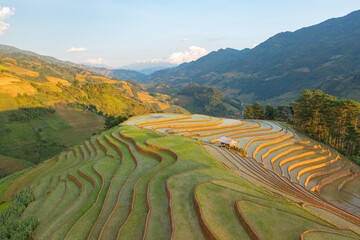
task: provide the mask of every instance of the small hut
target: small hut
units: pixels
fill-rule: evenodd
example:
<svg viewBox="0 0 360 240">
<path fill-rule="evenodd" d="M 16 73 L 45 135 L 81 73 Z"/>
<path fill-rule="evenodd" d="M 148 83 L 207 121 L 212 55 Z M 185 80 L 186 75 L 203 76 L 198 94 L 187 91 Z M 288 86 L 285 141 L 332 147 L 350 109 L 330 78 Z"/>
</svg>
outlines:
<svg viewBox="0 0 360 240">
<path fill-rule="evenodd" d="M 226 137 L 222 137 L 220 138 L 219 138 L 218 142 L 220 142 L 220 145 L 224 147 L 231 148 L 239 147 L 239 142 L 236 140 Z"/>
</svg>

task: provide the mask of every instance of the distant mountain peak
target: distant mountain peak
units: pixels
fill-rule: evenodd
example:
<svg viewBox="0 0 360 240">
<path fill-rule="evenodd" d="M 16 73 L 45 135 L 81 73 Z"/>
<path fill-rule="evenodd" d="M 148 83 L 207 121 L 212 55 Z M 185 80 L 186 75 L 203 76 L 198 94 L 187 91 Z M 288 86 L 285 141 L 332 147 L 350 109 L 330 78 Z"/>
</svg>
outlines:
<svg viewBox="0 0 360 240">
<path fill-rule="evenodd" d="M 276 34 L 254 48 L 239 50 L 227 48 L 214 51 L 193 62 L 187 63 L 169 70 L 156 72 L 149 76 L 148 81 L 154 83 L 164 82 L 180 87 L 192 82 L 204 85 L 217 87 L 229 96 L 245 102 L 262 101 L 279 101 L 288 102 L 294 99 L 294 94 L 304 88 L 315 89 L 324 86 L 323 82 L 333 79 L 343 79 L 347 76 L 360 72 L 360 9 L 342 17 L 332 18 L 318 24 L 302 28 L 292 32 L 288 31 Z M 360 92 L 353 88 L 350 94 L 338 94 L 337 97 L 348 97 L 359 100 Z M 336 82 L 332 82 L 330 86 L 336 86 Z"/>
<path fill-rule="evenodd" d="M 174 64 L 166 62 L 156 62 L 146 61 L 144 62 L 137 62 L 121 67 L 121 69 L 124 69 L 136 71 L 147 75 L 151 74 L 156 71 L 175 67 L 179 65 L 175 64 Z"/>
</svg>

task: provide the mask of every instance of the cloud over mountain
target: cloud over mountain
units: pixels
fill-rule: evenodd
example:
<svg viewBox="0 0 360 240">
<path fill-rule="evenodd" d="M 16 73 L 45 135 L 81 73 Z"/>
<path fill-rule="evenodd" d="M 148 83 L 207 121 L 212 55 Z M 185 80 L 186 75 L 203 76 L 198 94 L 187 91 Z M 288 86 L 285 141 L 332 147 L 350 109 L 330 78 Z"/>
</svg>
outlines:
<svg viewBox="0 0 360 240">
<path fill-rule="evenodd" d="M 11 25 L 7 23 L 4 20 L 10 17 L 10 16 L 15 14 L 15 8 L 3 7 L 1 7 L 0 10 L 0 35 L 2 35 L 5 30 Z"/>
<path fill-rule="evenodd" d="M 147 62 L 154 63 L 163 63 L 180 64 L 185 62 L 189 62 L 194 61 L 204 56 L 209 53 L 209 51 L 203 48 L 195 46 L 191 46 L 187 50 L 180 52 L 176 52 L 172 53 L 169 57 L 165 59 L 157 58 L 142 60 L 137 60 L 136 63 L 149 63 Z"/>
<path fill-rule="evenodd" d="M 196 60 L 201 57 L 204 56 L 210 52 L 205 49 L 200 47 L 194 46 L 190 46 L 189 49 L 182 52 L 178 52 L 172 53 L 166 61 L 175 64 L 179 64 Z"/>
<path fill-rule="evenodd" d="M 92 64 L 105 64 L 105 62 L 103 58 L 99 57 L 100 58 L 88 58 L 86 61 L 87 63 Z"/>
<path fill-rule="evenodd" d="M 66 51 L 66 52 L 70 53 L 71 52 L 83 52 L 88 50 L 84 47 L 80 47 L 76 48 L 77 47 L 71 47 L 71 48 Z"/>
</svg>

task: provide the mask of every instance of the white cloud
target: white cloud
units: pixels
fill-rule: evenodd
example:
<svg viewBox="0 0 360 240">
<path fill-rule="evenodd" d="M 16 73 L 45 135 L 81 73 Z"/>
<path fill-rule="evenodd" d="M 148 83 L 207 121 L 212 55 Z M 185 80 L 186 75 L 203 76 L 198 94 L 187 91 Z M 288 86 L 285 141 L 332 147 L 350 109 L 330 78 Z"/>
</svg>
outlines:
<svg viewBox="0 0 360 240">
<path fill-rule="evenodd" d="M 2 35 L 5 30 L 10 26 L 9 24 L 2 21 L 0 21 L 0 35 Z"/>
<path fill-rule="evenodd" d="M 156 63 L 162 63 L 164 62 L 174 64 L 180 64 L 186 62 L 194 61 L 203 56 L 204 56 L 209 53 L 209 51 L 203 48 L 195 46 L 190 46 L 189 49 L 182 52 L 176 52 L 171 54 L 168 58 L 164 59 L 157 58 L 151 59 L 141 60 L 137 60 L 136 63 L 149 63 L 147 62 Z"/>
<path fill-rule="evenodd" d="M 201 57 L 204 56 L 210 52 L 205 49 L 200 47 L 195 46 L 191 46 L 188 50 L 182 52 L 178 52 L 172 53 L 166 61 L 172 63 L 176 64 L 180 64 L 186 62 L 188 62 L 196 60 Z"/>
<path fill-rule="evenodd" d="M 0 10 L 0 19 L 3 20 L 15 14 L 15 8 L 11 8 L 11 9 L 8 7 L 1 7 Z"/>
<path fill-rule="evenodd" d="M 66 51 L 66 52 L 70 53 L 71 52 L 83 52 L 88 50 L 84 47 L 75 48 L 77 47 L 71 47 L 71 48 Z"/>
<path fill-rule="evenodd" d="M 4 34 L 3 33 L 10 25 L 4 21 L 6 19 L 10 17 L 10 16 L 15 14 L 15 8 L 3 7 L 1 7 L 0 10 L 0 35 Z"/>
<path fill-rule="evenodd" d="M 103 58 L 99 57 L 100 58 L 95 59 L 97 58 L 88 58 L 86 61 L 87 63 L 92 64 L 105 64 L 105 62 Z"/>
</svg>

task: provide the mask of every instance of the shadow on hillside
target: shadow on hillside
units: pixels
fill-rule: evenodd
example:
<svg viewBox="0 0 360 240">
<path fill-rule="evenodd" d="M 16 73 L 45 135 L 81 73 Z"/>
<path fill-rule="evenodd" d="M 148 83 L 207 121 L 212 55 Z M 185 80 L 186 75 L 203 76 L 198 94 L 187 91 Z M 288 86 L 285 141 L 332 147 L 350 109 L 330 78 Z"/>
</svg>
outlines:
<svg viewBox="0 0 360 240">
<path fill-rule="evenodd" d="M 71 146 L 79 144 L 93 135 L 102 131 L 104 126 L 104 122 L 103 118 L 93 113 L 68 109 L 57 109 L 41 107 L 33 107 L 29 108 L 9 111 L 4 111 L 0 112 L 0 154 L 20 159 L 24 159 L 36 164 L 43 160 L 48 159 L 62 151 L 69 149 Z"/>
</svg>

